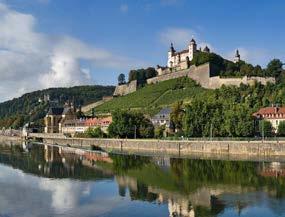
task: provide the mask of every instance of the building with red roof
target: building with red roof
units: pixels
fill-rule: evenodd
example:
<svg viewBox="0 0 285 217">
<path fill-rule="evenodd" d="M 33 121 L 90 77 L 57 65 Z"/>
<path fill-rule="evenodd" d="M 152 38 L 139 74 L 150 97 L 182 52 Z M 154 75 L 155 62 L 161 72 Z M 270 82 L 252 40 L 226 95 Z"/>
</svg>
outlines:
<svg viewBox="0 0 285 217">
<path fill-rule="evenodd" d="M 262 108 L 258 111 L 253 114 L 254 117 L 258 120 L 265 120 L 270 122 L 275 131 L 276 132 L 277 132 L 280 122 L 285 121 L 285 107 L 273 106 L 269 107 Z"/>
</svg>

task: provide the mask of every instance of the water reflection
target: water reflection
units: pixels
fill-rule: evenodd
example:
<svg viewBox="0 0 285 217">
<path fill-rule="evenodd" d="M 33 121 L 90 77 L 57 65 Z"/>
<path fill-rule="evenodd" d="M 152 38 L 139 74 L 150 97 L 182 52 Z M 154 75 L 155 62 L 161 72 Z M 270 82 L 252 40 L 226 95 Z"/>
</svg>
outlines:
<svg viewBox="0 0 285 217">
<path fill-rule="evenodd" d="M 285 164 L 276 162 L 271 163 L 259 162 L 246 162 L 184 159 L 165 157 L 149 157 L 141 156 L 108 154 L 101 152 L 95 152 L 48 146 L 30 145 L 11 145 L 0 145 L 0 216 L 174 216 L 188 217 L 201 216 L 285 216 L 285 171 Z"/>
</svg>

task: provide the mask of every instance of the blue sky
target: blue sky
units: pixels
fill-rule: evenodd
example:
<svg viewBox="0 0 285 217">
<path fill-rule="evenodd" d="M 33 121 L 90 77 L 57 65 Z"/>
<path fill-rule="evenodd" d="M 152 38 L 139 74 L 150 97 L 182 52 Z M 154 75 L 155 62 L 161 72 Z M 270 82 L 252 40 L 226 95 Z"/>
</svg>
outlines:
<svg viewBox="0 0 285 217">
<path fill-rule="evenodd" d="M 39 73 L 38 77 L 42 77 L 49 81 L 47 85 L 42 81 L 36 82 L 42 84 L 29 87 L 22 81 L 20 88 L 14 95 L 20 94 L 27 91 L 53 86 L 70 86 L 85 83 L 108 84 L 116 84 L 118 73 L 127 73 L 130 69 L 150 66 L 165 65 L 170 41 L 173 41 L 177 49 L 184 49 L 193 35 L 201 46 L 209 45 L 217 53 L 227 58 L 231 58 L 235 49 L 239 48 L 242 58 L 250 62 L 264 66 L 270 59 L 275 58 L 285 59 L 285 46 L 283 42 L 285 2 L 280 0 L 269 1 L 265 0 L 241 0 L 237 1 L 223 0 L 129 0 L 122 1 L 78 0 L 0 0 L 1 4 L 6 7 L 5 13 L 24 15 L 31 18 L 22 20 L 20 16 L 14 19 L 19 19 L 18 23 L 28 28 L 23 32 L 1 32 L 1 12 L 0 16 L 0 50 L 14 50 L 5 45 L 9 42 L 16 44 L 23 39 L 19 35 L 27 33 L 36 37 L 20 43 L 26 48 L 27 43 L 31 43 L 30 48 L 34 45 L 33 40 L 40 41 L 36 46 L 37 52 L 47 49 L 46 53 L 41 52 L 34 55 L 43 57 L 36 66 L 42 66 L 34 70 Z M 61 63 L 67 63 L 68 67 L 64 72 L 57 72 L 63 69 Z M 69 77 L 69 82 L 58 82 L 61 77 Z M 8 42 L 1 46 L 1 33 L 13 38 L 3 37 L 2 41 Z M 80 70 L 86 78 L 82 79 L 76 70 Z M 44 63 L 44 58 L 54 57 L 48 62 Z M 3 25 L 11 25 L 6 18 Z M 2 87 L 0 94 L 5 93 L 6 89 Z M 18 35 L 15 43 L 13 33 Z M 72 78 L 79 81 L 72 83 Z M 64 56 L 60 50 L 65 50 Z M 60 55 L 54 51 L 60 51 Z M 27 51 L 21 49 L 22 53 Z"/>
</svg>

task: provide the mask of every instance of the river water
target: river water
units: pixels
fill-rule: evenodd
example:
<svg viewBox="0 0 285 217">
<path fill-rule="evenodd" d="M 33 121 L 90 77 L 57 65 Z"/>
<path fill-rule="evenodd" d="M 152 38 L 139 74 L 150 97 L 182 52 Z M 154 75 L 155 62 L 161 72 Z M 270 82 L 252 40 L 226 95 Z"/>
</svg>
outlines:
<svg viewBox="0 0 285 217">
<path fill-rule="evenodd" d="M 101 152 L 95 152 L 31 144 L 27 145 L 1 144 L 0 149 L 0 217 L 85 217 L 102 216 L 109 217 L 118 216 L 122 217 L 141 216 L 179 216 L 183 217 L 206 216 L 270 216 L 285 216 L 285 163 L 273 162 L 265 162 L 205 160 L 181 158 L 173 158 L 165 156 L 159 156 L 151 157 L 135 155 L 109 154 Z"/>
</svg>

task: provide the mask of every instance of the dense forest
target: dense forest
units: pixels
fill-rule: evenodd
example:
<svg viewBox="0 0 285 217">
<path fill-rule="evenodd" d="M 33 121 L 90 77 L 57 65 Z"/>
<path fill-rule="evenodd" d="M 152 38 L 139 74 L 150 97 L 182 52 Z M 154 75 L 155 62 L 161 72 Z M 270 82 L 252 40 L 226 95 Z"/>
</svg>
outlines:
<svg viewBox="0 0 285 217">
<path fill-rule="evenodd" d="M 50 105 L 51 106 L 63 106 L 65 102 L 69 101 L 74 103 L 76 107 L 82 106 L 95 101 L 101 100 L 103 96 L 109 96 L 113 94 L 114 88 L 113 86 L 102 86 L 94 85 L 92 86 L 79 86 L 67 88 L 52 88 L 33 92 L 25 94 L 23 96 L 1 103 L 0 104 L 0 127 L 10 127 L 15 128 L 22 127 L 24 123 L 31 122 L 35 122 L 41 125 L 42 119 L 45 115 Z"/>
</svg>

